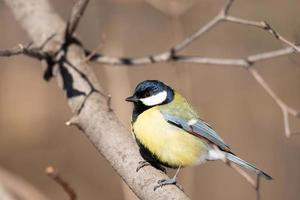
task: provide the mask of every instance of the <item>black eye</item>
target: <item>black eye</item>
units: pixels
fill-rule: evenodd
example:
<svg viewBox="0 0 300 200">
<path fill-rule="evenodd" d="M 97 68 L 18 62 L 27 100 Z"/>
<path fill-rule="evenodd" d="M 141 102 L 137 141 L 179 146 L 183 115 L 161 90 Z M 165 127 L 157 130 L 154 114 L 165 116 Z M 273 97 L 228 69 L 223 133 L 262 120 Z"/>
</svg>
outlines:
<svg viewBox="0 0 300 200">
<path fill-rule="evenodd" d="M 151 92 L 149 91 L 145 91 L 143 96 L 145 97 L 143 98 L 150 97 L 151 96 Z"/>
</svg>

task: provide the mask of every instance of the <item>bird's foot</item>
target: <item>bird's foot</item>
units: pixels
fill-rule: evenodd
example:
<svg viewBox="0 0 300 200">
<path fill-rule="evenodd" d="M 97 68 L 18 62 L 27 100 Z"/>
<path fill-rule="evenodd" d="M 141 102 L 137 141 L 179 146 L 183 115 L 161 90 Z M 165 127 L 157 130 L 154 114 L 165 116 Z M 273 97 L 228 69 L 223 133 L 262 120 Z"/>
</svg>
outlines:
<svg viewBox="0 0 300 200">
<path fill-rule="evenodd" d="M 137 172 L 144 167 L 147 166 L 151 165 L 149 162 L 145 161 L 139 161 L 138 163 L 138 167 L 136 168 L 136 172 Z"/>
<path fill-rule="evenodd" d="M 176 185 L 179 189 L 183 191 L 183 190 L 182 186 L 177 183 L 176 178 L 172 177 L 174 178 L 168 179 L 163 179 L 158 181 L 156 186 L 154 187 L 154 191 L 157 190 L 157 189 L 167 185 Z"/>
</svg>

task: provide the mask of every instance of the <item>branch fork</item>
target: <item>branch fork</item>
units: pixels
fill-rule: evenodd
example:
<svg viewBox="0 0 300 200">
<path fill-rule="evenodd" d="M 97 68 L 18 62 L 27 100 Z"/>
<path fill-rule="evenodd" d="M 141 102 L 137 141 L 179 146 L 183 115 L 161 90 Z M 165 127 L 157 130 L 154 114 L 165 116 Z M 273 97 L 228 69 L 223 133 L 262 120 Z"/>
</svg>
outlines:
<svg viewBox="0 0 300 200">
<path fill-rule="evenodd" d="M 0 56 L 9 56 L 23 54 L 41 60 L 46 60 L 48 67 L 44 76 L 47 81 L 53 76 L 52 72 L 54 65 L 58 65 L 59 69 L 57 76 L 63 78 L 63 89 L 66 91 L 70 107 L 75 115 L 65 124 L 70 125 L 76 125 L 83 131 L 95 146 L 105 157 L 130 187 L 140 198 L 147 199 L 164 199 L 168 198 L 179 199 L 189 199 L 184 193 L 174 186 L 162 188 L 159 193 L 153 191 L 153 185 L 157 179 L 162 179 L 167 177 L 152 168 L 146 168 L 144 173 L 136 174 L 134 170 L 130 171 L 129 169 L 136 165 L 141 158 L 132 140 L 127 131 L 117 119 L 110 106 L 110 95 L 108 97 L 95 88 L 100 88 L 94 74 L 84 62 L 78 63 L 74 66 L 66 57 L 69 45 L 74 44 L 83 49 L 86 56 L 90 56 L 90 51 L 84 48 L 80 41 L 73 35 L 89 1 L 87 0 L 78 0 L 73 8 L 71 16 L 66 26 L 57 28 L 65 30 L 65 36 L 63 39 L 61 48 L 55 52 L 45 51 L 41 48 L 34 48 L 30 45 L 4 50 L 0 50 Z M 132 66 L 162 62 L 184 62 L 204 64 L 239 66 L 245 67 L 255 79 L 272 98 L 282 110 L 284 118 L 285 131 L 287 136 L 292 135 L 289 125 L 289 115 L 299 118 L 300 115 L 298 111 L 286 105 L 269 86 L 253 66 L 257 62 L 277 57 L 291 54 L 295 52 L 300 52 L 300 47 L 289 41 L 276 32 L 268 23 L 246 20 L 228 15 L 234 1 L 229 0 L 216 16 L 193 34 L 165 52 L 144 57 L 136 58 L 122 58 L 105 56 L 100 54 L 95 54 L 90 57 L 90 61 L 114 65 L 128 65 Z M 289 47 L 278 50 L 251 55 L 245 58 L 233 59 L 210 58 L 206 57 L 181 55 L 179 52 L 186 48 L 194 41 L 217 25 L 220 22 L 227 22 L 225 21 L 244 25 L 257 27 L 267 31 L 283 43 Z M 45 23 L 49 24 L 64 24 L 59 17 L 47 18 L 46 15 L 53 15 L 52 10 L 46 0 L 42 0 L 37 4 L 35 0 L 6 0 L 6 2 L 14 11 L 15 16 L 21 12 L 25 18 L 19 19 L 27 33 L 34 27 L 37 32 L 31 32 L 32 39 L 39 38 L 48 30 L 32 22 L 34 17 L 30 12 L 37 12 L 38 9 L 20 9 L 17 4 L 23 4 L 29 7 L 33 5 L 40 5 L 45 11 Z M 88 89 L 81 91 L 73 87 L 73 81 L 80 85 L 89 85 Z M 259 178 L 256 182 L 249 179 L 249 183 L 259 192 Z M 70 67 L 74 70 L 80 78 L 75 80 L 73 76 L 69 71 Z M 83 101 L 73 97 L 82 95 L 85 97 Z M 51 44 L 51 39 L 47 39 L 44 44 Z M 239 172 L 247 179 L 245 173 Z M 91 95 L 98 92 L 101 95 Z M 86 103 L 90 105 L 83 109 Z M 62 30 L 54 30 L 59 33 Z M 116 138 L 113 142 L 110 138 Z"/>
</svg>

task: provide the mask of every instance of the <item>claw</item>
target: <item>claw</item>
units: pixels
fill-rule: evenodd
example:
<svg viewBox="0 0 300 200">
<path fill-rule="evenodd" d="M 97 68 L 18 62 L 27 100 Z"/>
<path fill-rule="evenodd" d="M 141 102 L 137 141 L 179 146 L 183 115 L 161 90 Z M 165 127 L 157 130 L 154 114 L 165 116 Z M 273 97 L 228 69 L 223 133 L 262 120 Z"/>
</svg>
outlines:
<svg viewBox="0 0 300 200">
<path fill-rule="evenodd" d="M 166 168 L 165 168 L 161 166 L 156 166 L 156 168 L 160 170 L 164 173 L 167 174 L 167 172 Z"/>
<path fill-rule="evenodd" d="M 144 161 L 139 161 L 138 163 L 138 167 L 136 168 L 136 172 L 137 172 L 141 169 L 146 166 L 152 166 L 159 170 L 160 170 L 166 174 L 167 172 L 165 168 L 159 165 L 150 165 L 152 164 L 147 161 L 143 160 Z"/>
<path fill-rule="evenodd" d="M 152 165 L 148 162 L 146 161 L 139 161 L 138 163 L 138 167 L 136 168 L 136 172 L 137 172 L 142 168 L 146 166 Z"/>
<path fill-rule="evenodd" d="M 157 189 L 167 185 L 176 185 L 179 189 L 183 190 L 182 186 L 177 183 L 176 178 L 172 177 L 174 178 L 168 179 L 163 179 L 158 181 L 156 186 L 154 187 L 154 191 L 157 190 Z"/>
</svg>

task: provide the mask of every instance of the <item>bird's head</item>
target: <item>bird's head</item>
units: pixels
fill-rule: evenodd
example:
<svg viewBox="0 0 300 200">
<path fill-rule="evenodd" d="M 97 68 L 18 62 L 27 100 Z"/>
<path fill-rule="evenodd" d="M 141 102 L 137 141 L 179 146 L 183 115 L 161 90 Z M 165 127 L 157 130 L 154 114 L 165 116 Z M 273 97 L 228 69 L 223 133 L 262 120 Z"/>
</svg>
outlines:
<svg viewBox="0 0 300 200">
<path fill-rule="evenodd" d="M 169 103 L 174 97 L 174 92 L 172 88 L 157 80 L 147 80 L 138 84 L 135 89 L 134 94 L 131 96 L 126 98 L 126 101 L 132 102 L 135 104 L 142 104 L 145 106 L 149 107 L 162 104 Z"/>
</svg>

